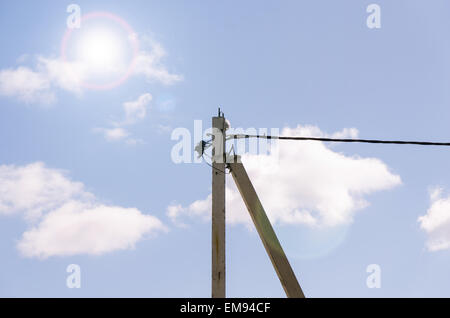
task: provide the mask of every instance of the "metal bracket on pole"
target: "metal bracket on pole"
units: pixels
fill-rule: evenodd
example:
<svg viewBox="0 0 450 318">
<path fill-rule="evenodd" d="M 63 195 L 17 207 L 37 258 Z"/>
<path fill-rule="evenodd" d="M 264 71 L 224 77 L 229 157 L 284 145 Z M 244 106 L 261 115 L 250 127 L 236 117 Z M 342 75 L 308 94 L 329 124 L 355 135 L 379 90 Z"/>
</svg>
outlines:
<svg viewBox="0 0 450 318">
<path fill-rule="evenodd" d="M 227 160 L 234 180 L 238 188 L 248 210 L 259 235 L 276 272 L 288 298 L 303 298 L 305 297 L 301 288 L 285 254 L 259 199 L 255 190 L 241 161 L 240 156 L 234 156 Z"/>
</svg>

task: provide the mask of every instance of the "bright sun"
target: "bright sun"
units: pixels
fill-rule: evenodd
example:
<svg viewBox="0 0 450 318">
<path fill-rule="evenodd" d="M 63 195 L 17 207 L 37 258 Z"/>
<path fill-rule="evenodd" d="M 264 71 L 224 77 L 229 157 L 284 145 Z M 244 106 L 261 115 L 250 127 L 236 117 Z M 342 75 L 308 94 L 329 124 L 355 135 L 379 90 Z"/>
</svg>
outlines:
<svg viewBox="0 0 450 318">
<path fill-rule="evenodd" d="M 123 45 L 119 37 L 113 31 L 106 29 L 94 29 L 82 35 L 77 46 L 77 56 L 79 60 L 84 63 L 90 68 L 105 71 L 111 71 L 120 66 L 123 62 Z"/>
<path fill-rule="evenodd" d="M 138 39 L 135 32 L 127 22 L 120 17 L 108 12 L 93 12 L 87 14 L 82 17 L 82 27 L 77 29 L 67 29 L 61 45 L 61 57 L 65 62 L 69 62 L 71 66 L 75 67 L 83 86 L 92 89 L 97 90 L 110 89 L 116 87 L 126 81 L 133 72 L 139 51 L 139 46 Z"/>
</svg>

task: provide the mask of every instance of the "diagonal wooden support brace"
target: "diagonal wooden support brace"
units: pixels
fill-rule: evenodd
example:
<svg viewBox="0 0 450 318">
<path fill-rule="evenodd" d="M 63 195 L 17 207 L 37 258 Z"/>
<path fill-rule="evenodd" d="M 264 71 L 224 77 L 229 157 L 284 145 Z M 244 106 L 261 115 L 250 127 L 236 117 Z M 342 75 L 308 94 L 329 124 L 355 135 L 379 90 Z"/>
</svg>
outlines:
<svg viewBox="0 0 450 318">
<path fill-rule="evenodd" d="M 270 259 L 288 298 L 303 298 L 305 297 L 301 288 L 293 271 L 269 220 L 266 214 L 254 188 L 243 165 L 239 156 L 235 156 L 228 160 L 231 173 L 249 212 L 255 226 Z"/>
</svg>

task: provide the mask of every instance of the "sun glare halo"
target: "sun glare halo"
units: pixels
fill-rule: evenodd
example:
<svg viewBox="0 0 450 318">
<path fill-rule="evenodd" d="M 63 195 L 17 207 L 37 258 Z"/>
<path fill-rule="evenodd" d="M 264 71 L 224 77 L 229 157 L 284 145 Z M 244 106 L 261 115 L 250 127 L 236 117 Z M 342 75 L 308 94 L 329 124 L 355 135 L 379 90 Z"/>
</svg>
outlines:
<svg viewBox="0 0 450 318">
<path fill-rule="evenodd" d="M 105 70 L 112 70 L 123 63 L 123 46 L 118 36 L 111 31 L 106 29 L 94 29 L 87 32 L 81 37 L 77 47 L 77 55 L 79 60 L 91 68 Z"/>
</svg>

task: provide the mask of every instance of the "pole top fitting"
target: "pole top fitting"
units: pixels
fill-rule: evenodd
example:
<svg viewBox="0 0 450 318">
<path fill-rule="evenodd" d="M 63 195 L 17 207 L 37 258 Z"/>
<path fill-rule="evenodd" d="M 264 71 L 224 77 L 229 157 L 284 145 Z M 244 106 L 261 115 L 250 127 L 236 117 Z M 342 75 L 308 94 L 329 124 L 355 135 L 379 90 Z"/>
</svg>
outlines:
<svg viewBox="0 0 450 318">
<path fill-rule="evenodd" d="M 218 109 L 218 117 L 224 117 L 224 113 L 222 112 L 220 106 Z"/>
</svg>

